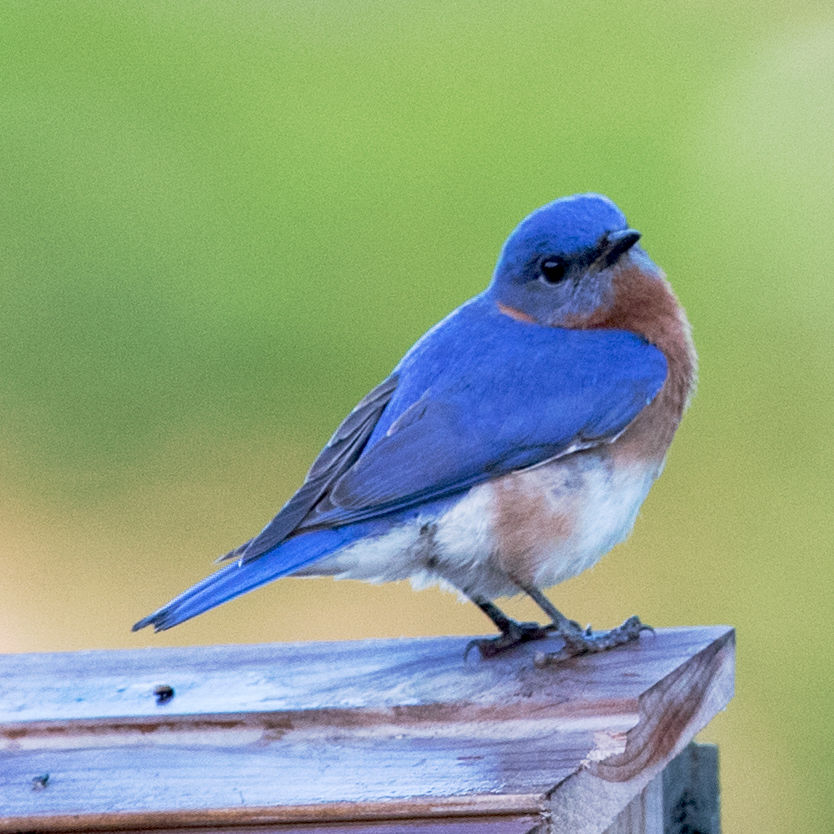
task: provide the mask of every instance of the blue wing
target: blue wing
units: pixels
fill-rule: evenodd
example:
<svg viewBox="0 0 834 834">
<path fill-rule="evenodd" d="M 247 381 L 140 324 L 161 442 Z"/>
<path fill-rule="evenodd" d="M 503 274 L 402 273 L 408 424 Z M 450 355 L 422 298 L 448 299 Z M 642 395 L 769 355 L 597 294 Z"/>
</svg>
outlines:
<svg viewBox="0 0 834 834">
<path fill-rule="evenodd" d="M 273 548 L 289 536 L 323 497 L 334 482 L 352 466 L 359 457 L 388 403 L 397 385 L 397 374 L 392 374 L 365 396 L 340 425 L 312 465 L 301 488 L 294 494 L 281 510 L 258 535 L 216 560 L 223 561 L 241 557 L 252 559 Z"/>
<path fill-rule="evenodd" d="M 662 388 L 668 370 L 664 353 L 634 334 L 623 331 L 579 331 L 524 324 L 486 308 L 478 298 L 425 337 L 398 367 L 399 384 L 364 450 L 353 465 L 339 477 L 301 523 L 299 529 L 332 526 L 368 519 L 452 494 L 489 478 L 533 465 L 571 451 L 609 442 L 619 435 Z"/>
<path fill-rule="evenodd" d="M 452 494 L 494 476 L 533 465 L 571 451 L 612 441 L 661 390 L 668 369 L 663 353 L 635 334 L 623 331 L 583 331 L 544 327 L 518 322 L 498 312 L 480 296 L 451 315 L 423 337 L 382 384 L 364 399 L 342 424 L 314 464 L 304 485 L 261 533 L 231 554 L 247 561 L 262 555 L 296 532 L 366 520 Z"/>
</svg>

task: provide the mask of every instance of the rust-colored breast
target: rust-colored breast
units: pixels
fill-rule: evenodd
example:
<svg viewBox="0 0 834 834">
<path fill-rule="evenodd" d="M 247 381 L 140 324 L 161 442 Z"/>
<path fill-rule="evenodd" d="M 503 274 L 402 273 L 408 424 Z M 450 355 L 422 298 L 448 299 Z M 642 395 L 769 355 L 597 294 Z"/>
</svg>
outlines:
<svg viewBox="0 0 834 834">
<path fill-rule="evenodd" d="M 688 320 L 671 287 L 662 273 L 646 273 L 634 265 L 621 267 L 614 281 L 613 302 L 606 308 L 596 311 L 584 320 L 571 322 L 572 327 L 586 329 L 617 329 L 635 332 L 663 351 L 668 363 L 668 377 L 661 391 L 652 403 L 641 413 L 612 447 L 612 456 L 621 460 L 662 461 L 695 387 L 697 368 L 697 360 Z"/>
</svg>

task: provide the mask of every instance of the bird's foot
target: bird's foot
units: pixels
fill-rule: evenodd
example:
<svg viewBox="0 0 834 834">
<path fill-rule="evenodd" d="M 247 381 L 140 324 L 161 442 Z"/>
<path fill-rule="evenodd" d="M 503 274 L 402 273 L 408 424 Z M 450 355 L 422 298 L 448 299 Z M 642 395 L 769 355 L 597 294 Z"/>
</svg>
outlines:
<svg viewBox="0 0 834 834">
<path fill-rule="evenodd" d="M 489 658 L 516 646 L 534 640 L 541 639 L 549 635 L 555 627 L 551 624 L 543 625 L 533 622 L 519 622 L 508 619 L 501 634 L 493 638 L 480 638 L 471 640 L 467 645 L 464 654 L 464 660 L 472 649 L 477 648 L 482 658 Z"/>
<path fill-rule="evenodd" d="M 560 651 L 552 653 L 540 652 L 536 654 L 535 661 L 536 666 L 541 667 L 559 662 L 575 656 L 603 651 L 637 639 L 643 631 L 655 632 L 652 627 L 642 623 L 638 616 L 632 616 L 619 626 L 608 631 L 597 633 L 593 633 L 590 627 L 583 629 L 576 623 L 572 621 L 560 624 L 557 631 L 566 644 Z"/>
</svg>

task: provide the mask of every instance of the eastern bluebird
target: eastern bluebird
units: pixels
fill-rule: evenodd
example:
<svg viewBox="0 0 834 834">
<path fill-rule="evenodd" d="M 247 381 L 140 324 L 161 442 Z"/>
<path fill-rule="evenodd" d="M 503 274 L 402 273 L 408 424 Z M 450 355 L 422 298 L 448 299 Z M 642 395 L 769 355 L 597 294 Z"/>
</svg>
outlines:
<svg viewBox="0 0 834 834">
<path fill-rule="evenodd" d="M 628 535 L 649 488 L 662 470 L 666 453 L 695 385 L 696 359 L 688 321 L 664 275 L 638 244 L 640 237 L 611 200 L 593 193 L 557 199 L 526 217 L 504 243 L 489 287 L 434 326 L 413 346 L 386 379 L 357 404 L 316 458 L 302 486 L 257 536 L 221 558 L 233 561 L 133 626 L 166 629 L 281 576 L 334 576 L 378 582 L 410 578 L 418 586 L 435 582 L 453 588 L 478 605 L 500 630 L 499 637 L 474 641 L 484 656 L 555 631 L 566 641 L 560 657 L 600 650 L 634 639 L 644 627 L 636 616 L 609 632 L 594 633 L 562 615 L 540 591 L 581 573 Z M 551 619 L 545 626 L 511 620 L 492 602 L 493 598 L 526 592 Z"/>
</svg>

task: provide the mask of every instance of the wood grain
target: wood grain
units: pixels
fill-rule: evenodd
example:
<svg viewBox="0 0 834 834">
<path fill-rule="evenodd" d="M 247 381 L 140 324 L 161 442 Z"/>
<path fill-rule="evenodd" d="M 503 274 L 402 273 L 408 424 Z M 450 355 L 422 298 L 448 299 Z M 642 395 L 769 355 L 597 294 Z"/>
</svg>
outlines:
<svg viewBox="0 0 834 834">
<path fill-rule="evenodd" d="M 604 833 L 606 834 L 664 834 L 663 797 L 663 787 L 662 776 L 658 776 L 649 782 L 643 789 L 618 815 L 614 823 Z"/>
<path fill-rule="evenodd" d="M 218 831 L 267 826 L 276 831 L 333 823 L 392 833 L 400 825 L 420 824 L 427 833 L 439 820 L 454 821 L 461 831 L 603 831 L 732 696 L 734 633 L 726 627 L 661 630 L 615 650 L 539 670 L 531 661 L 535 651 L 558 649 L 558 643 L 531 645 L 491 660 L 463 659 L 467 638 L 447 638 L 0 656 L 0 830 L 52 831 L 158 829 L 206 826 Z M 160 685 L 172 688 L 174 695 L 162 703 L 154 692 Z M 49 773 L 45 786 L 32 781 Z"/>
</svg>

